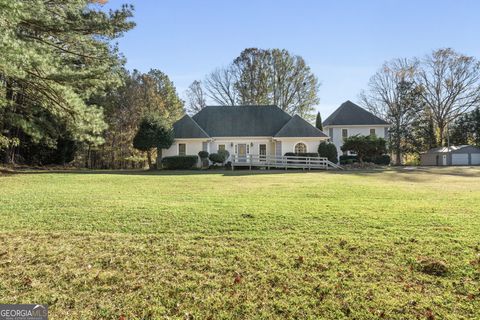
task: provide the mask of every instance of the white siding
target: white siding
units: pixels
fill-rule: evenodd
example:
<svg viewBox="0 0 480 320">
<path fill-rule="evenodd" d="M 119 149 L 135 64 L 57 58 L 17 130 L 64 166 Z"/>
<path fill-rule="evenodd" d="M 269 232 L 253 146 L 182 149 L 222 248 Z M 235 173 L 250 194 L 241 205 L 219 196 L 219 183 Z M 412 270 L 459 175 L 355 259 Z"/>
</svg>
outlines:
<svg viewBox="0 0 480 320">
<path fill-rule="evenodd" d="M 258 155 L 259 153 L 259 144 L 265 144 L 267 149 L 267 154 L 274 154 L 275 150 L 270 138 L 246 137 L 245 138 L 239 137 L 233 137 L 231 138 L 217 138 L 213 140 L 215 141 L 210 142 L 210 153 L 217 153 L 219 145 L 224 144 L 226 149 L 231 155 L 235 153 L 235 146 L 239 144 L 245 144 L 248 146 L 247 149 L 248 150 L 247 154 Z"/>
<path fill-rule="evenodd" d="M 373 126 L 326 126 L 324 131 L 329 133 L 331 142 L 333 142 L 337 148 L 338 156 L 342 155 L 342 152 L 340 148 L 343 144 L 342 129 L 348 129 L 348 136 L 359 135 L 363 135 L 365 136 L 370 134 L 370 129 L 375 129 L 375 133 L 377 137 L 381 138 L 385 138 L 385 131 L 386 126 L 371 125 Z"/>
<path fill-rule="evenodd" d="M 175 140 L 171 147 L 168 149 L 163 149 L 162 154 L 163 157 L 173 156 L 177 156 L 179 155 L 178 148 L 178 144 L 181 143 L 185 143 L 186 145 L 186 155 L 198 155 L 199 152 L 203 150 L 202 147 L 202 141 L 200 140 Z M 197 165 L 200 164 L 200 159 L 198 163 Z"/>
<path fill-rule="evenodd" d="M 278 139 L 282 141 L 282 155 L 283 155 L 288 152 L 295 152 L 295 145 L 300 142 L 304 143 L 307 147 L 307 153 L 313 153 L 318 152 L 318 147 L 321 141 L 324 141 L 324 139 L 315 139 L 315 140 L 298 138 L 294 140 L 290 139 Z"/>
</svg>

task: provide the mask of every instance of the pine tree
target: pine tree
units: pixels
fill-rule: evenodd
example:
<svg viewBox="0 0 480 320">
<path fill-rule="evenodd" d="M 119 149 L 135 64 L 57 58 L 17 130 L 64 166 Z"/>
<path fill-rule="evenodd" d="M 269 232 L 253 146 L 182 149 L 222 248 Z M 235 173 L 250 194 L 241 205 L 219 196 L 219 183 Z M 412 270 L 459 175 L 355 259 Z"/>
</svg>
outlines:
<svg viewBox="0 0 480 320">
<path fill-rule="evenodd" d="M 135 25 L 128 20 L 132 15 L 132 8 L 128 6 L 106 13 L 90 0 L 66 1 L 62 0 L 40 1 L 28 0 L 0 0 L 0 26 L 2 33 L 0 44 L 2 51 L 0 58 L 0 134 L 9 141 L 26 135 L 34 142 L 55 146 L 56 140 L 66 133 L 59 132 L 57 128 L 62 128 L 77 141 L 83 141 L 91 145 L 102 143 L 101 134 L 106 127 L 101 107 L 87 103 L 93 95 L 103 93 L 108 86 L 116 86 L 120 84 L 118 74 L 123 61 L 116 48 L 112 46 L 110 41 L 118 37 Z"/>
</svg>

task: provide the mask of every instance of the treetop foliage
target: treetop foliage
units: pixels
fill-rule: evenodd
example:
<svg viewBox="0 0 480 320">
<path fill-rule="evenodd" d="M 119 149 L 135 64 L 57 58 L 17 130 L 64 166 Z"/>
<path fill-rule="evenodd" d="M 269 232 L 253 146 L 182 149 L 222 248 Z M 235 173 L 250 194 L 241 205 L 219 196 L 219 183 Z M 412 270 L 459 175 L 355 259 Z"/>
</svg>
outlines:
<svg viewBox="0 0 480 320">
<path fill-rule="evenodd" d="M 60 124 L 78 140 L 94 144 L 103 142 L 99 134 L 106 128 L 102 108 L 88 103 L 88 99 L 97 94 L 102 94 L 110 86 L 117 86 L 121 84 L 119 74 L 124 62 L 116 47 L 109 43 L 133 27 L 131 20 L 133 7 L 124 5 L 121 9 L 104 12 L 87 0 L 64 1 L 60 0 L 0 0 L 0 44 L 2 51 L 0 58 L 0 134 L 11 139 L 15 130 L 20 130 L 37 141 L 55 139 L 60 133 L 50 129 Z"/>
</svg>

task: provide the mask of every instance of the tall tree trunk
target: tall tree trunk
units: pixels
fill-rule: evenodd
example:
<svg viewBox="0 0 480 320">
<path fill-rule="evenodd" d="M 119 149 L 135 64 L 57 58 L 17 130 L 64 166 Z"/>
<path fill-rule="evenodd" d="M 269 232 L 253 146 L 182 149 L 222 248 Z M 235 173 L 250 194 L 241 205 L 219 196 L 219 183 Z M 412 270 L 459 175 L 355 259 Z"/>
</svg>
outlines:
<svg viewBox="0 0 480 320">
<path fill-rule="evenodd" d="M 87 151 L 85 162 L 85 167 L 88 168 L 89 168 L 89 164 L 91 149 L 90 145 L 89 144 Z"/>
<path fill-rule="evenodd" d="M 157 148 L 157 156 L 156 165 L 157 169 L 162 169 L 162 163 L 161 165 L 162 157 L 162 150 L 161 148 Z"/>
<path fill-rule="evenodd" d="M 147 155 L 148 165 L 149 169 L 152 169 L 152 161 L 151 150 L 149 150 L 147 151 Z"/>
<path fill-rule="evenodd" d="M 438 145 L 441 147 L 445 146 L 444 145 L 445 135 L 445 129 L 446 125 L 445 125 L 444 121 L 439 121 L 437 125 L 438 125 L 439 134 L 439 138 Z"/>
<path fill-rule="evenodd" d="M 400 148 L 400 139 L 397 139 L 396 144 L 396 165 L 400 166 L 401 164 L 402 166 L 402 160 Z"/>
</svg>

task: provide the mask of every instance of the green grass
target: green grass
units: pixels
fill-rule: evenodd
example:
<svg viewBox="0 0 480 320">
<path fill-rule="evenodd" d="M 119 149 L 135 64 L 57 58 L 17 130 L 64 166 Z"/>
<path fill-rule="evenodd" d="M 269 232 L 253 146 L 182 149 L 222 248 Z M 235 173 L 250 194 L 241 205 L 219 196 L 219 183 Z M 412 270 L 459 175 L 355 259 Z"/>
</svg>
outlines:
<svg viewBox="0 0 480 320">
<path fill-rule="evenodd" d="M 123 314 L 126 318 L 231 319 L 378 319 L 462 319 L 480 318 L 480 169 L 432 169 L 426 170 L 394 170 L 369 172 L 253 173 L 242 171 L 155 173 L 124 172 L 76 173 L 41 173 L 0 175 L 0 303 L 47 303 L 52 319 L 119 319 Z M 434 275 L 423 272 L 422 263 L 426 258 L 447 265 L 447 274 Z"/>
</svg>

